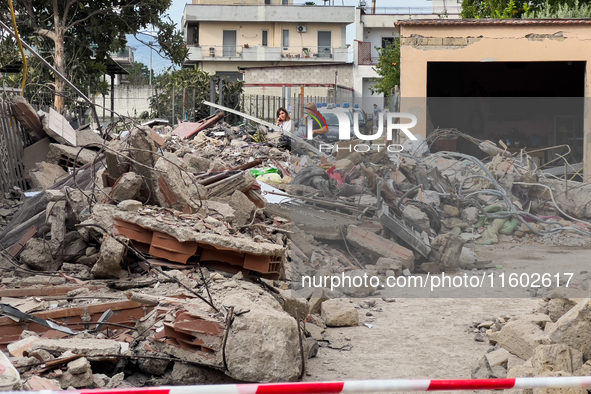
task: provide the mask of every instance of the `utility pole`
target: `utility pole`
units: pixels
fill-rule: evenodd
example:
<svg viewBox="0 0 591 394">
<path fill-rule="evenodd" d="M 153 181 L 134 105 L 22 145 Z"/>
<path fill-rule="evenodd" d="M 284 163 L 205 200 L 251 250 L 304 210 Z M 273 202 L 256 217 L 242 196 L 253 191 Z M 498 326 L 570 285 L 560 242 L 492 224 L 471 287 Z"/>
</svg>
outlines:
<svg viewBox="0 0 591 394">
<path fill-rule="evenodd" d="M 153 41 L 149 41 L 150 51 L 150 68 L 149 83 L 150 87 L 152 84 L 152 49 Z"/>
</svg>

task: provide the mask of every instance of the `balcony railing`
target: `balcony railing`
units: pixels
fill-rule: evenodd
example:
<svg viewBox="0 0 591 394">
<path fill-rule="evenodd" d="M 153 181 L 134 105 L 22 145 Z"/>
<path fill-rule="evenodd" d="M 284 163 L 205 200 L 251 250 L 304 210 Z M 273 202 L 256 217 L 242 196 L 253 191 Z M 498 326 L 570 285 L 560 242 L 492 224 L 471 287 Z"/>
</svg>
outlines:
<svg viewBox="0 0 591 394">
<path fill-rule="evenodd" d="M 434 14 L 439 15 L 459 15 L 461 12 L 461 6 L 435 7 L 376 7 L 374 12 L 371 6 L 367 6 L 363 8 L 366 14 L 381 15 L 430 15 Z"/>
<path fill-rule="evenodd" d="M 346 48 L 336 48 L 329 46 L 303 47 L 289 46 L 291 47 L 283 47 L 281 53 L 282 60 L 302 60 L 333 61 L 347 61 L 348 52 Z M 342 58 L 344 53 L 344 59 Z"/>
<path fill-rule="evenodd" d="M 189 47 L 189 61 L 227 60 L 258 61 L 308 61 L 325 62 L 329 61 L 344 62 L 348 62 L 348 52 L 347 48 L 336 48 L 328 46 L 312 47 L 273 47 L 251 46 L 247 47 L 243 46 L 210 46 L 206 45 L 201 47 Z"/>
</svg>

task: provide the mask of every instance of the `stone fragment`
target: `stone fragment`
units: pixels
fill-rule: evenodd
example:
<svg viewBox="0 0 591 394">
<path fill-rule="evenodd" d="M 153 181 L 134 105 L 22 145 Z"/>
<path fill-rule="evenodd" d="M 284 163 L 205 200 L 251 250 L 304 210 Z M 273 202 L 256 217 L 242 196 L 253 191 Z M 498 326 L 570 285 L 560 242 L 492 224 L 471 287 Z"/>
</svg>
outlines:
<svg viewBox="0 0 591 394">
<path fill-rule="evenodd" d="M 308 359 L 311 358 L 316 357 L 318 352 L 319 346 L 318 342 L 313 338 L 309 337 L 305 339 L 304 343 L 305 355 L 306 353 Z"/>
<path fill-rule="evenodd" d="M 53 256 L 54 252 L 57 251 L 57 246 L 55 242 L 47 241 L 37 238 L 32 238 L 26 243 L 24 248 L 19 257 L 21 263 L 25 264 L 33 270 L 44 271 L 58 271 L 63 262 L 59 259 L 54 259 Z"/>
<path fill-rule="evenodd" d="M 379 274 L 385 274 L 387 270 L 391 270 L 394 272 L 393 276 L 398 276 L 402 275 L 403 266 L 399 260 L 392 259 L 388 258 L 380 257 L 376 263 L 376 268 Z"/>
<path fill-rule="evenodd" d="M 533 355 L 535 348 L 543 344 L 551 344 L 550 340 L 542 330 L 536 324 L 526 321 L 510 320 L 503 328 L 500 332 L 494 332 L 489 334 L 489 338 L 498 343 L 500 347 L 504 348 L 511 353 L 522 359 L 528 359 Z"/>
<path fill-rule="evenodd" d="M 407 205 L 404 209 L 402 216 L 406 224 L 420 232 L 424 231 L 429 233 L 430 227 L 430 223 L 427 214 L 423 212 L 418 208 L 412 205 Z"/>
<path fill-rule="evenodd" d="M 499 365 L 496 366 L 492 367 L 491 368 L 491 377 L 493 378 L 497 378 L 502 379 L 507 377 L 507 369 Z"/>
<path fill-rule="evenodd" d="M 126 247 L 119 242 L 114 238 L 108 235 L 105 235 L 100 251 L 100 257 L 94 266 L 91 271 L 92 275 L 97 278 L 122 278 L 127 276 L 127 272 L 121 269 L 120 263 L 126 251 Z"/>
<path fill-rule="evenodd" d="M 497 366 L 501 366 L 504 368 L 508 368 L 508 360 L 511 355 L 506 349 L 500 348 L 485 355 L 489 364 L 491 368 Z"/>
<path fill-rule="evenodd" d="M 234 298 L 230 301 L 227 297 L 224 303 L 241 304 L 250 309 L 248 313 L 236 316 L 228 335 L 225 350 L 228 375 L 235 379 L 251 382 L 295 381 L 300 376 L 302 363 L 300 350 L 298 329 L 295 319 L 283 312 L 274 308 L 280 306 L 275 304 L 271 305 L 250 303 L 246 304 L 247 300 Z"/>
<path fill-rule="evenodd" d="M 325 293 L 323 289 L 318 288 L 313 291 L 313 292 L 309 300 L 310 309 L 309 313 L 312 314 L 319 314 L 321 310 L 321 304 L 327 300 L 329 299 L 329 297 L 325 295 Z"/>
<path fill-rule="evenodd" d="M 72 375 L 78 375 L 87 373 L 91 369 L 89 361 L 84 357 L 83 357 L 72 361 L 67 364 L 68 370 Z"/>
<path fill-rule="evenodd" d="M 118 203 L 117 207 L 122 210 L 129 211 L 137 211 L 142 208 L 143 204 L 140 202 L 136 200 L 125 200 Z"/>
<path fill-rule="evenodd" d="M 61 200 L 54 202 L 48 202 L 46 210 L 46 223 L 50 226 L 51 230 L 51 240 L 60 243 L 65 239 L 66 231 L 66 200 Z"/>
<path fill-rule="evenodd" d="M 112 189 L 109 195 L 110 199 L 117 203 L 127 200 L 133 200 L 138 197 L 143 183 L 142 177 L 134 172 L 127 172 L 119 177 Z"/>
<path fill-rule="evenodd" d="M 554 344 L 552 345 L 544 345 L 538 346 L 535 350 L 531 360 L 536 376 L 539 376 L 546 372 L 565 371 L 563 372 L 573 373 L 583 366 L 583 357 L 581 352 L 564 344 Z"/>
<path fill-rule="evenodd" d="M 280 294 L 284 301 L 282 304 L 284 310 L 294 318 L 302 318 L 308 315 L 310 307 L 308 301 L 295 290 L 279 290 Z"/>
<path fill-rule="evenodd" d="M 321 308 L 321 315 L 327 326 L 332 327 L 357 326 L 359 323 L 359 316 L 357 311 L 352 303 L 348 302 L 348 300 L 334 299 L 323 302 Z"/>
<path fill-rule="evenodd" d="M 108 383 L 110 379 L 107 375 L 101 374 L 93 374 L 93 388 L 98 388 L 96 389 L 105 388 Z"/>
<path fill-rule="evenodd" d="M 591 298 L 587 298 L 579 303 L 557 320 L 555 324 L 547 330 L 548 337 L 555 343 L 562 343 L 582 352 L 585 360 L 591 359 Z"/>
<path fill-rule="evenodd" d="M 437 275 L 441 273 L 441 271 L 439 267 L 436 263 L 432 262 L 421 263 L 421 269 L 424 271 L 433 275 Z"/>
<path fill-rule="evenodd" d="M 140 357 L 137 364 L 139 369 L 143 372 L 153 375 L 160 376 L 164 374 L 167 368 L 171 361 L 164 359 L 158 359 L 144 358 L 140 356 L 149 356 L 166 358 L 170 356 L 164 353 L 158 352 L 151 350 L 147 350 L 146 343 L 138 345 L 137 351 Z"/>
<path fill-rule="evenodd" d="M 457 268 L 461 266 L 461 262 L 460 258 L 465 241 L 462 237 L 449 233 L 447 234 L 439 235 L 431 242 L 431 251 L 429 255 L 429 260 L 436 263 L 445 271 L 452 268 Z"/>
<path fill-rule="evenodd" d="M 231 383 L 235 382 L 233 380 L 222 372 L 197 365 L 183 363 L 179 361 L 175 361 L 171 372 L 167 378 L 168 384 L 175 385 L 198 385 Z"/>
<path fill-rule="evenodd" d="M 243 193 L 237 190 L 233 193 L 229 202 L 230 206 L 235 210 L 234 217 L 234 227 L 239 227 L 251 223 L 253 215 L 256 209 L 256 207 L 253 202 L 249 200 L 247 196 Z"/>
<path fill-rule="evenodd" d="M 367 271 L 363 270 L 346 271 L 341 277 L 337 277 L 340 281 L 340 286 L 336 287 L 335 290 L 352 297 L 367 297 L 375 293 L 379 284 L 377 281 L 372 281 L 367 275 Z"/>
<path fill-rule="evenodd" d="M 205 188 L 199 184 L 195 186 L 193 178 L 187 173 L 179 169 L 180 162 L 177 157 L 172 154 L 165 154 L 164 157 L 159 158 L 155 165 L 154 177 L 156 178 L 156 189 L 155 196 L 160 206 L 175 209 L 179 211 L 184 211 L 189 208 L 195 211 L 199 208 L 193 197 L 196 194 L 191 192 L 191 187 L 197 188 L 201 199 L 207 199 L 207 192 Z"/>
<path fill-rule="evenodd" d="M 474 364 L 471 370 L 471 375 L 472 379 L 487 379 L 491 377 L 493 373 L 492 369 L 489 364 L 487 359 L 484 355 Z"/>
<path fill-rule="evenodd" d="M 555 322 L 559 319 L 577 304 L 577 301 L 573 299 L 563 298 L 554 298 L 549 301 L 547 305 L 548 315 L 553 322 Z"/>
<path fill-rule="evenodd" d="M 472 226 L 478 222 L 479 218 L 479 212 L 477 208 L 473 207 L 466 207 L 468 208 L 464 208 L 461 212 L 461 219 L 465 222 L 470 226 Z"/>
<path fill-rule="evenodd" d="M 29 352 L 28 353 L 29 357 L 33 357 L 37 358 L 40 362 L 47 362 L 52 360 L 56 358 L 47 351 L 43 349 L 37 349 L 37 350 Z"/>
<path fill-rule="evenodd" d="M 92 370 L 88 369 L 85 373 L 79 374 L 73 374 L 68 370 L 63 372 L 57 379 L 62 389 L 68 389 L 69 387 L 80 388 L 90 387 L 94 382 L 92 374 Z"/>
<path fill-rule="evenodd" d="M 188 167 L 192 168 L 196 172 L 206 172 L 209 168 L 211 164 L 211 161 L 207 159 L 197 155 L 196 153 L 187 153 L 184 157 L 184 162 Z"/>
<path fill-rule="evenodd" d="M 445 204 L 447 205 L 443 205 L 443 209 L 444 213 L 447 217 L 460 217 L 460 212 L 458 208 L 454 206 Z"/>
<path fill-rule="evenodd" d="M 74 167 L 74 162 L 77 167 L 94 162 L 98 152 L 92 150 L 83 148 L 51 143 L 49 146 L 49 151 L 45 159 L 47 163 L 58 164 L 61 162 L 67 162 L 72 163 L 70 167 Z"/>
<path fill-rule="evenodd" d="M 309 322 L 305 322 L 305 326 L 306 332 L 307 330 L 310 335 L 310 337 L 318 341 L 323 340 L 323 338 L 322 334 L 325 330 L 325 329 L 314 324 Z"/>
<path fill-rule="evenodd" d="M 532 365 L 522 364 L 524 365 L 517 366 L 513 368 L 509 368 L 507 374 L 507 378 L 512 379 L 522 377 L 534 377 L 534 371 Z M 533 394 L 533 389 L 522 389 L 524 390 L 516 389 L 508 390 L 509 394 Z"/>
</svg>

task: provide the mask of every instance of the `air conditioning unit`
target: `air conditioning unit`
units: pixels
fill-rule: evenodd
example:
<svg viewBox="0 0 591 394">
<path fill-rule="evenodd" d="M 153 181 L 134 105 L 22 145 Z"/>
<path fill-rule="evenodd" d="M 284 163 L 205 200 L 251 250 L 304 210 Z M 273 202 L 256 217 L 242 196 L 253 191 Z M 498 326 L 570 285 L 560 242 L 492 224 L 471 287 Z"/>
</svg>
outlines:
<svg viewBox="0 0 591 394">
<path fill-rule="evenodd" d="M 307 32 L 307 30 L 306 26 L 300 25 L 299 27 L 298 25 L 296 29 L 298 33 L 303 33 Z"/>
</svg>

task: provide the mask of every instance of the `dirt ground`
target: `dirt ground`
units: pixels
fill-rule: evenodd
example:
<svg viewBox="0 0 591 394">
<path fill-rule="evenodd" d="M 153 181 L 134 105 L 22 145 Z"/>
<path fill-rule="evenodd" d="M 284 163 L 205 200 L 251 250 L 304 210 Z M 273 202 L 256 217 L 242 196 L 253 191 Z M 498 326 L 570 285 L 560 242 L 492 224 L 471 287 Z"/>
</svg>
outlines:
<svg viewBox="0 0 591 394">
<path fill-rule="evenodd" d="M 472 365 L 488 351 L 488 343 L 475 341 L 471 327 L 472 322 L 488 320 L 507 315 L 522 315 L 531 313 L 539 307 L 540 299 L 529 297 L 524 290 L 524 298 L 436 298 L 426 299 L 398 298 L 389 303 L 378 297 L 374 310 L 359 308 L 360 322 L 372 324 L 372 328 L 362 325 L 357 327 L 329 328 L 325 331 L 325 339 L 331 340 L 339 346 L 350 344 L 350 350 L 337 350 L 326 347 L 321 347 L 316 358 L 308 360 L 306 381 L 352 380 L 365 379 L 469 379 Z M 492 260 L 494 265 L 501 265 L 506 272 L 552 271 L 567 264 L 579 269 L 588 259 L 590 248 L 507 243 L 493 246 L 472 247 L 478 254 L 481 260 Z M 351 299 L 355 304 L 361 304 L 367 299 Z M 585 271 L 578 270 L 575 275 L 584 275 Z M 365 316 L 368 311 L 374 316 Z"/>
</svg>

